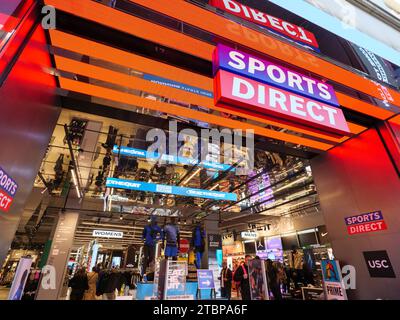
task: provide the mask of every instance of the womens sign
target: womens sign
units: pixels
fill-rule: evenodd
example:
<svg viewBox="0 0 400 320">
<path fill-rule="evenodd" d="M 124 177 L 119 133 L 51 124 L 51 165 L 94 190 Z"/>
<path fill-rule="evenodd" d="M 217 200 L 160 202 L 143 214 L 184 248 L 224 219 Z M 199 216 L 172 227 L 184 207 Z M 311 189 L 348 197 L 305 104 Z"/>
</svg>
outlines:
<svg viewBox="0 0 400 320">
<path fill-rule="evenodd" d="M 262 26 L 274 31 L 286 37 L 302 44 L 316 48 L 318 48 L 318 44 L 314 34 L 297 25 L 288 22 L 255 9 L 244 5 L 232 0 L 211 0 L 210 4 L 213 6 L 228 12 L 243 19 Z"/>
<path fill-rule="evenodd" d="M 341 109 L 337 108 L 338 102 L 333 87 L 323 82 L 300 74 L 260 57 L 222 45 L 218 45 L 213 58 L 214 72 L 215 76 L 214 80 L 215 100 L 216 105 L 223 106 L 227 104 L 260 113 L 266 114 L 302 125 L 319 129 L 329 133 L 341 135 L 348 135 L 350 131 L 343 113 Z"/>
</svg>

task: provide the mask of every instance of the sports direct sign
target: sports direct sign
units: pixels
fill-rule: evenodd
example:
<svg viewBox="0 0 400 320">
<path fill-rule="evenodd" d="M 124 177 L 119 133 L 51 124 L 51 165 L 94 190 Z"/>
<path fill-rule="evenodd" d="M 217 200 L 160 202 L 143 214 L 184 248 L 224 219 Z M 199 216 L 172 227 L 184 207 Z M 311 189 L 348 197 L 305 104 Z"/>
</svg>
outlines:
<svg viewBox="0 0 400 320">
<path fill-rule="evenodd" d="M 288 69 L 257 55 L 234 49 L 220 44 L 213 55 L 214 76 L 215 104 L 221 106 L 228 105 L 271 116 L 300 125 L 306 125 L 330 133 L 340 135 L 349 135 L 349 129 L 342 110 L 338 108 L 339 104 L 333 87 L 319 80 L 308 77 Z"/>
<path fill-rule="evenodd" d="M 15 195 L 18 189 L 18 185 L 0 166 L 0 211 L 7 212 L 9 211 Z"/>
<path fill-rule="evenodd" d="M 285 37 L 312 48 L 314 49 L 318 49 L 318 44 L 314 34 L 297 25 L 288 22 L 255 9 L 244 5 L 232 0 L 211 0 L 210 5 L 225 11 L 231 14 L 239 17 L 243 19 L 259 25 L 275 32 Z"/>
<path fill-rule="evenodd" d="M 359 215 L 348 217 L 345 218 L 345 221 L 349 235 L 359 234 L 387 230 L 387 226 L 384 220 L 383 215 L 381 211 L 374 211 L 376 212 L 367 213 Z"/>
</svg>

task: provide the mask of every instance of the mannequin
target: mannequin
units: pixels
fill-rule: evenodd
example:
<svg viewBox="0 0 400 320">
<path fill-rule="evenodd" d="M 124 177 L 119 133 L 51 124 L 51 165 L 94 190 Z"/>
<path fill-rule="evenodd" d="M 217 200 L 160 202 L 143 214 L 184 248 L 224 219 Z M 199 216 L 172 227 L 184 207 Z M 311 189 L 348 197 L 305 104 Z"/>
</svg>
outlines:
<svg viewBox="0 0 400 320">
<path fill-rule="evenodd" d="M 298 283 L 302 281 L 303 275 L 304 254 L 301 252 L 297 250 L 296 246 L 292 246 L 292 250 L 289 256 L 289 265 L 291 269 L 291 276 L 294 281 L 295 285 L 295 288 L 298 289 L 299 287 Z"/>
<path fill-rule="evenodd" d="M 166 241 L 165 252 L 165 256 L 168 260 L 168 258 L 172 258 L 172 260 L 177 260 L 178 253 L 180 244 L 180 234 L 178 226 L 176 224 L 176 220 L 173 216 L 170 220 L 170 222 L 164 228 L 163 232 L 164 236 L 164 240 Z"/>
<path fill-rule="evenodd" d="M 142 236 L 142 240 L 144 240 L 144 245 L 143 252 L 144 256 L 143 261 L 142 275 L 145 273 L 148 266 L 154 259 L 156 242 L 163 238 L 162 230 L 157 224 L 157 217 L 152 215 L 150 224 L 146 225 L 144 228 Z"/>
<path fill-rule="evenodd" d="M 195 254 L 195 260 L 196 268 L 199 269 L 201 268 L 201 262 L 202 258 L 205 248 L 205 233 L 201 226 L 199 222 L 198 222 L 194 228 L 192 232 L 192 237 L 191 244 Z"/>
</svg>

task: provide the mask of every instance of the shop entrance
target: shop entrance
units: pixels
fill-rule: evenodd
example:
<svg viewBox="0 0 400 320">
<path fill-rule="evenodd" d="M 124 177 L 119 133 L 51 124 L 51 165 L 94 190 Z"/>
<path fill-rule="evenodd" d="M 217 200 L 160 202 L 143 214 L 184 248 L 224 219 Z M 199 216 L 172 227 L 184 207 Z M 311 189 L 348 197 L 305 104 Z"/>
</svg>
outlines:
<svg viewBox="0 0 400 320">
<path fill-rule="evenodd" d="M 79 288 L 75 276 L 100 271 L 96 276 L 107 280 L 104 289 L 90 288 L 90 299 L 150 299 L 159 296 L 160 290 L 168 298 L 168 281 L 178 298 L 210 297 L 215 291 L 217 299 L 306 299 L 303 287 L 314 286 L 314 297 L 321 298 L 322 273 L 340 274 L 332 259 L 357 270 L 357 288 L 348 290 L 348 297 L 356 299 L 398 298 L 399 281 L 392 277 L 400 267 L 398 251 L 399 161 L 399 125 L 398 91 L 367 77 L 355 53 L 334 63 L 325 56 L 297 45 L 277 35 L 210 7 L 209 1 L 176 1 L 181 10 L 169 11 L 167 4 L 156 8 L 152 1 L 85 1 L 84 10 L 77 12 L 71 3 L 46 0 L 57 7 L 57 29 L 46 30 L 31 24 L 18 53 L 12 53 L 5 72 L 1 73 L 0 94 L 4 105 L 0 130 L 2 138 L 0 158 L 0 222 L 1 294 L 28 299 L 82 299 L 88 290 L 85 284 Z M 389 273 L 371 271 L 368 265 L 378 259 L 388 260 L 393 268 Z M 205 130 L 218 132 L 218 139 L 206 138 L 207 153 L 196 142 Z M 264 284 L 273 284 L 263 292 L 247 273 L 261 273 Z M 364 217 L 379 217 L 380 229 L 375 231 Z M 184 12 L 200 13 L 205 18 L 190 22 Z M 20 272 L 21 259 L 27 259 L 31 266 Z M 148 148 L 155 143 L 167 147 L 161 152 Z M 25 16 L 20 23 L 33 23 L 38 17 Z M 103 20 L 104 16 L 125 25 L 114 26 Z M 238 136 L 236 131 L 251 130 L 250 136 Z M 233 68 L 224 54 L 237 60 Z M 9 292 L 14 279 L 18 279 L 14 292 Z M 23 292 L 20 279 L 29 279 Z M 251 263 L 251 272 L 242 265 Z M 50 279 L 43 288 L 43 278 Z M 275 8 L 277 17 L 283 12 Z M 221 268 L 226 264 L 231 272 Z"/>
<path fill-rule="evenodd" d="M 184 261 L 188 264 L 187 286 L 195 298 L 197 291 L 197 268 L 214 269 L 214 279 L 218 286 L 216 296 L 221 299 L 221 284 L 218 278 L 224 263 L 234 272 L 248 255 L 271 260 L 280 272 L 283 298 L 301 298 L 301 287 L 310 284 L 321 287 L 321 260 L 334 257 L 324 222 L 309 160 L 292 154 L 256 149 L 254 167 L 247 175 L 237 176 L 232 169 L 239 164 L 220 165 L 220 170 L 193 163 L 162 163 L 159 158 L 144 156 L 149 144 L 145 137 L 150 127 L 116 119 L 64 109 L 59 118 L 35 183 L 36 207 L 27 213 L 13 242 L 13 247 L 35 249 L 39 266 L 54 253 L 54 242 L 58 237 L 57 225 L 60 215 L 70 212 L 78 212 L 79 216 L 65 259 L 65 267 L 62 284 L 63 288 L 57 293 L 60 299 L 70 298 L 69 281 L 82 268 L 91 276 L 94 269 L 117 273 L 119 280 L 113 283 L 117 300 L 128 296 L 142 299 L 154 295 L 151 288 L 157 264 L 166 253 L 157 239 L 152 258 L 146 250 L 146 239 L 142 239 L 144 228 L 155 221 L 162 230 L 173 220 L 180 232 L 180 250 L 177 254 L 178 261 Z M 236 200 L 223 200 L 147 191 L 108 187 L 107 182 L 110 177 L 119 181 L 133 181 L 233 194 Z M 198 256 L 192 245 L 193 234 L 198 225 L 203 231 L 203 253 Z M 195 147 L 189 136 L 179 147 L 182 159 L 189 158 Z M 7 267 L 15 260 L 8 258 L 2 278 L 2 285 L 9 286 L 13 271 Z M 240 290 L 233 285 L 231 298 L 241 299 Z M 225 149 L 224 143 L 213 148 Z M 205 299 L 210 294 L 202 292 Z"/>
</svg>

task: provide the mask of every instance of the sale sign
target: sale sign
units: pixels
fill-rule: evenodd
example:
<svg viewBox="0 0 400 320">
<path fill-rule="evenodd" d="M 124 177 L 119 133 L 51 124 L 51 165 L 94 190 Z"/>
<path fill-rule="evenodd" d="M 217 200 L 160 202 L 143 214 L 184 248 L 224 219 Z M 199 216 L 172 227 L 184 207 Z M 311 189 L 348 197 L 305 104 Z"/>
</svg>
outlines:
<svg viewBox="0 0 400 320">
<path fill-rule="evenodd" d="M 377 211 L 354 216 L 348 217 L 345 218 L 345 222 L 347 226 L 348 234 L 350 235 L 366 233 L 373 232 L 382 231 L 387 229 L 387 226 L 384 220 L 383 215 L 381 211 Z"/>
<path fill-rule="evenodd" d="M 218 44 L 213 57 L 214 76 L 219 69 L 220 69 L 241 75 L 252 79 L 258 81 L 275 86 L 330 105 L 338 107 L 339 105 L 334 89 L 331 85 L 317 79 L 300 74 L 256 54 L 246 52 L 242 50 L 238 50 L 222 44 Z"/>
<path fill-rule="evenodd" d="M 232 0 L 211 0 L 210 5 L 225 11 L 231 14 L 266 28 L 295 41 L 312 48 L 319 48 L 318 43 L 313 33 L 310 32 L 301 27 L 265 13 Z"/>
<path fill-rule="evenodd" d="M 301 125 L 305 125 L 336 134 L 349 135 L 349 129 L 343 113 L 340 109 L 293 93 L 288 91 L 246 78 L 220 69 L 214 79 L 215 97 L 215 104 L 221 106 L 230 105 L 269 115 L 291 121 Z"/>
<path fill-rule="evenodd" d="M 11 205 L 18 188 L 18 184 L 13 180 L 7 172 L 0 167 L 0 211 L 4 211 L 5 212 L 9 211 Z"/>
</svg>

